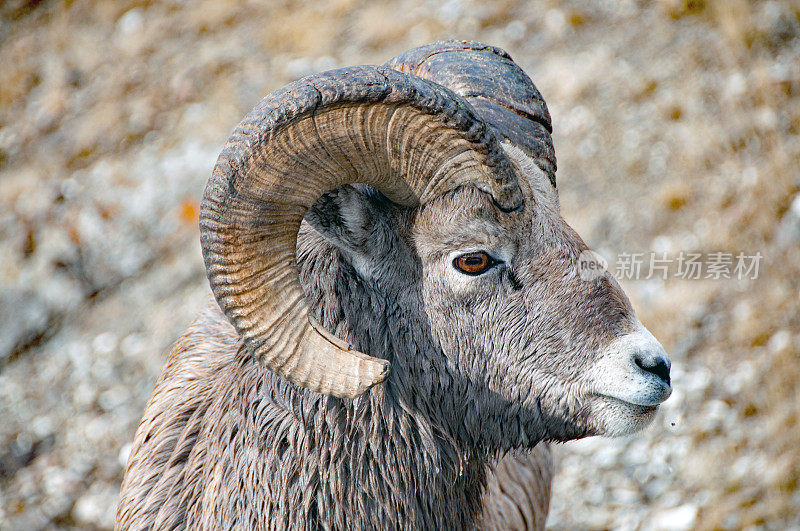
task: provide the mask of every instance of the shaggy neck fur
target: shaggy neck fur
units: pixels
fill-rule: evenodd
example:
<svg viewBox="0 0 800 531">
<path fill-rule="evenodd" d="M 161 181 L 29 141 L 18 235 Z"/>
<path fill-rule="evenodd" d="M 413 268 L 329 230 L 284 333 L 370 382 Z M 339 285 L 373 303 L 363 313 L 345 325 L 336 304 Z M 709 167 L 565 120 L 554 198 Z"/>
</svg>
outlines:
<svg viewBox="0 0 800 531">
<path fill-rule="evenodd" d="M 198 496 L 192 506 L 185 508 L 189 522 L 201 522 L 212 527 L 249 525 L 296 529 L 317 528 L 405 528 L 410 529 L 469 528 L 477 522 L 481 508 L 481 498 L 486 482 L 486 456 L 456 441 L 435 403 L 439 394 L 408 390 L 398 382 L 414 369 L 402 362 L 425 354 L 416 350 L 428 348 L 412 330 L 420 330 L 419 325 L 398 317 L 398 307 L 366 286 L 352 267 L 313 232 L 300 239 L 301 277 L 310 304 L 325 327 L 361 350 L 384 353 L 393 363 L 392 379 L 354 400 L 330 398 L 296 388 L 263 368 L 242 346 L 219 373 L 213 402 L 204 417 L 222 419 L 206 433 L 198 434 L 209 439 L 203 452 L 215 457 L 213 463 L 198 456 L 187 466 L 186 481 L 199 480 L 209 499 Z"/>
<path fill-rule="evenodd" d="M 322 528 L 407 528 L 411 529 L 468 528 L 476 519 L 485 482 L 485 461 L 473 458 L 427 419 L 385 393 L 373 393 L 363 399 L 348 403 L 299 391 L 267 373 L 242 349 L 229 376 L 229 408 L 226 421 L 219 424 L 212 433 L 209 454 L 219 456 L 205 473 L 205 489 L 218 503 L 235 504 L 217 508 L 215 515 L 203 515 L 203 521 L 236 525 L 247 522 L 257 528 L 265 523 L 272 527 L 289 529 Z"/>
</svg>

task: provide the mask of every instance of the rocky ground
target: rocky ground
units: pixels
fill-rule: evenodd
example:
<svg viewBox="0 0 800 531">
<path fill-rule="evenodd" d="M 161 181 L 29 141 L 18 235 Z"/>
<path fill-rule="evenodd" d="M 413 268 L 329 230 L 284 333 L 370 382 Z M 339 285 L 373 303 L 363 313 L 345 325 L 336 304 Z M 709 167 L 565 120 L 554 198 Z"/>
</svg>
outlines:
<svg viewBox="0 0 800 531">
<path fill-rule="evenodd" d="M 558 180 L 564 216 L 623 278 L 622 253 L 659 253 L 676 260 L 683 252 L 726 253 L 739 254 L 763 256 L 757 279 L 680 279 L 674 261 L 665 279 L 621 279 L 641 318 L 672 354 L 675 391 L 649 431 L 622 439 L 590 439 L 558 446 L 558 470 L 549 525 L 553 529 L 800 529 L 800 139 L 800 3 L 785 1 L 534 2 L 453 0 L 438 2 L 333 0 L 329 2 L 163 1 L 7 1 L 0 8 L 0 441 L 0 529 L 110 528 L 130 441 L 168 349 L 202 303 L 206 291 L 196 225 L 199 196 L 227 133 L 264 94 L 307 73 L 338 66 L 380 62 L 412 46 L 443 38 L 472 38 L 504 47 L 528 71 L 550 105 L 559 160 Z"/>
</svg>

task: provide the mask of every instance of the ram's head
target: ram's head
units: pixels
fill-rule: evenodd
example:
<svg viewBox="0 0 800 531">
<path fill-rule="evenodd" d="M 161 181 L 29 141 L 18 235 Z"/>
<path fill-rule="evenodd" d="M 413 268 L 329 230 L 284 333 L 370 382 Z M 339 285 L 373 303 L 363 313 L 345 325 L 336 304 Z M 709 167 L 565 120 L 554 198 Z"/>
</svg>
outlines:
<svg viewBox="0 0 800 531">
<path fill-rule="evenodd" d="M 269 368 L 301 388 L 351 399 L 390 377 L 373 392 L 390 394 L 431 414 L 436 411 L 452 432 L 488 447 L 524 446 L 542 439 L 567 439 L 593 434 L 625 434 L 645 426 L 670 392 L 669 361 L 662 347 L 639 322 L 624 292 L 609 273 L 582 275 L 578 259 L 587 246 L 560 216 L 548 111 L 535 86 L 503 51 L 471 43 L 453 43 L 451 51 L 417 49 L 383 66 L 352 67 L 307 77 L 267 96 L 240 124 L 222 153 L 205 193 L 201 216 L 203 252 L 214 295 L 251 352 Z M 311 313 L 297 272 L 298 233 L 304 218 L 354 273 L 352 281 L 367 289 L 385 315 L 368 320 L 317 300 Z M 359 352 L 324 328 L 314 315 L 334 331 L 338 315 L 349 323 L 341 329 L 369 354 Z M 374 322 L 380 330 L 355 330 Z"/>
</svg>

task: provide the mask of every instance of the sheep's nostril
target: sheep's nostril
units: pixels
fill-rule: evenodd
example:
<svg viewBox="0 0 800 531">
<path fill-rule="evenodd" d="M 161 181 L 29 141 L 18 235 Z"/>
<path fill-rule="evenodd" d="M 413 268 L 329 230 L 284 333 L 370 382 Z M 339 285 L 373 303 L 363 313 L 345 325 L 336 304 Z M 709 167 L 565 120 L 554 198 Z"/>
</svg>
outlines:
<svg viewBox="0 0 800 531">
<path fill-rule="evenodd" d="M 635 364 L 644 371 L 653 374 L 658 377 L 668 385 L 670 385 L 670 369 L 669 362 L 662 356 L 655 354 L 638 352 L 634 357 Z"/>
</svg>

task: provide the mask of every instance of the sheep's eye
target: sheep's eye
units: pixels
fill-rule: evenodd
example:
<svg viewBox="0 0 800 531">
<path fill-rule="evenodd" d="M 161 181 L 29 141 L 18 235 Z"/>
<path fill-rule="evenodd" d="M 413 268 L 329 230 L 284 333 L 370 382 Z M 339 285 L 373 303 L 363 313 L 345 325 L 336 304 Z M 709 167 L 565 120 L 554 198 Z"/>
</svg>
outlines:
<svg viewBox="0 0 800 531">
<path fill-rule="evenodd" d="M 480 251 L 478 252 L 472 252 L 461 255 L 455 258 L 453 262 L 454 267 L 465 274 L 474 275 L 478 275 L 483 273 L 496 263 L 487 253 Z"/>
</svg>

